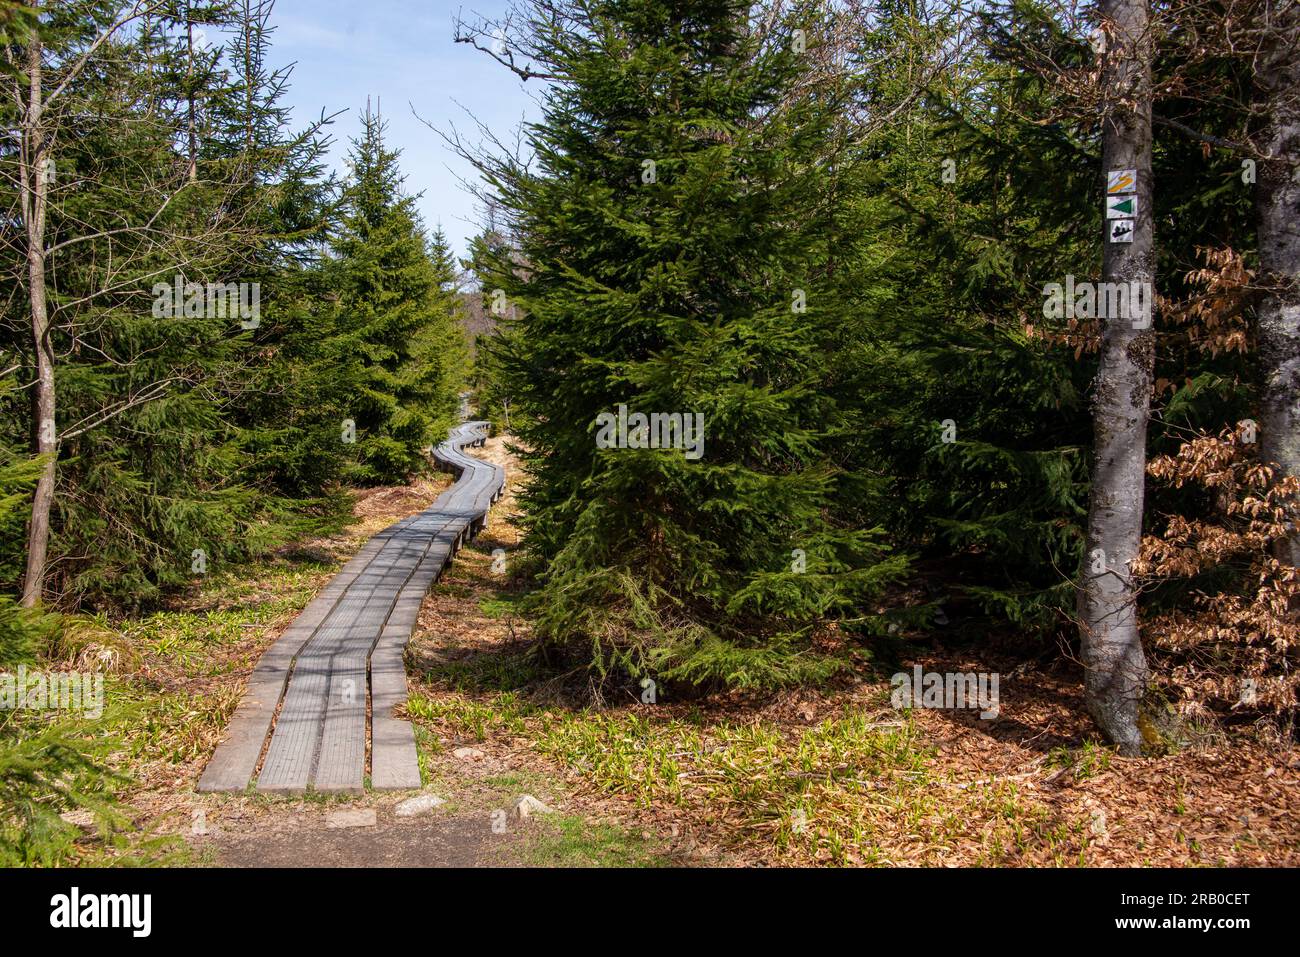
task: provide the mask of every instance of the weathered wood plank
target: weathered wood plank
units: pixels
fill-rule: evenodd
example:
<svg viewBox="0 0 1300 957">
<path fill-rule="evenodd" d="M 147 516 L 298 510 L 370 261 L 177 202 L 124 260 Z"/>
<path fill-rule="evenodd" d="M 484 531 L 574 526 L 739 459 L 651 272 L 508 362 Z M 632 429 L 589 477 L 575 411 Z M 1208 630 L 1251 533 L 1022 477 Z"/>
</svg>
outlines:
<svg viewBox="0 0 1300 957">
<path fill-rule="evenodd" d="M 438 465 L 456 475 L 456 483 L 424 512 L 400 521 L 374 536 L 285 630 L 258 663 L 225 737 L 199 781 L 200 791 L 241 790 L 249 784 L 265 744 L 266 754 L 256 785 L 262 792 L 299 793 L 311 787 L 324 791 L 358 792 L 362 789 L 365 764 L 367 690 L 371 706 L 371 777 L 374 788 L 417 788 L 420 783 L 413 728 L 392 714 L 407 698 L 403 651 L 416 623 L 422 599 L 461 544 L 482 529 L 489 506 L 502 494 L 505 478 L 502 468 L 464 454 L 460 449 L 484 444 L 483 423 L 464 423 L 432 452 Z"/>
</svg>

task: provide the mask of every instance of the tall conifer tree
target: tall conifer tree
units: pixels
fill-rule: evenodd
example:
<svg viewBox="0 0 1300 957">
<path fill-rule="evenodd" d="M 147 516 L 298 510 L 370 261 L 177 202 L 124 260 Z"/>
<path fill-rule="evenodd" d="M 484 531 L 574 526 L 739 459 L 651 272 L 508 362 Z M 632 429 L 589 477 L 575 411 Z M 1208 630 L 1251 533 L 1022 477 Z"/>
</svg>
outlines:
<svg viewBox="0 0 1300 957">
<path fill-rule="evenodd" d="M 820 23 L 809 5 L 767 33 L 750 30 L 746 5 L 735 1 L 602 0 L 564 6 L 565 31 L 550 30 L 540 14 L 525 53 L 554 80 L 544 99 L 544 118 L 529 131 L 536 171 L 505 164 L 491 167 L 517 246 L 497 251 L 484 288 L 504 327 L 494 356 L 521 414 L 511 416 L 526 446 L 528 543 L 545 565 L 537 606 L 541 635 L 553 642 L 589 649 L 597 666 L 695 683 L 774 685 L 824 674 L 837 664 L 815 652 L 829 620 L 900 570 L 901 559 L 884 559 L 870 532 L 837 527 L 827 515 L 841 479 L 822 446 L 842 414 L 818 386 L 825 352 L 845 318 L 843 301 L 829 294 L 820 236 L 827 219 L 835 97 L 808 82 Z M 702 416 L 703 448 L 641 448 L 634 422 L 624 447 L 600 448 L 598 418 L 624 405 L 629 413 Z"/>
<path fill-rule="evenodd" d="M 452 422 L 463 372 L 465 343 L 457 328 L 451 259 L 444 243 L 432 256 L 428 239 L 415 207 L 417 196 L 404 193 L 398 153 L 385 147 L 385 124 L 378 112 L 366 107 L 362 134 L 354 140 L 349 159 L 351 167 L 340 234 L 333 244 L 344 328 L 353 348 L 348 379 L 356 389 L 350 400 L 357 441 L 357 461 L 353 474 L 359 482 L 397 483 L 424 467 L 429 442 Z"/>
</svg>

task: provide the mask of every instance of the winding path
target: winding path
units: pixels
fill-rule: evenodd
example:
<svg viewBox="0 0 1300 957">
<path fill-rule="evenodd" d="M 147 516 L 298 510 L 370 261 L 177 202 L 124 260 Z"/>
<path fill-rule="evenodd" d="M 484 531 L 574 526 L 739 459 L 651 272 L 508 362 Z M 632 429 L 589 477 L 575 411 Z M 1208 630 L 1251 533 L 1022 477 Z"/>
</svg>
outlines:
<svg viewBox="0 0 1300 957">
<path fill-rule="evenodd" d="M 464 453 L 464 447 L 484 444 L 488 422 L 472 421 L 453 428 L 448 440 L 431 451 L 438 464 L 456 475 L 456 483 L 423 512 L 398 522 L 372 538 L 305 608 L 258 661 L 224 738 L 198 782 L 199 792 L 243 791 L 254 779 L 260 792 L 301 793 L 310 788 L 321 792 L 362 793 L 366 774 L 368 729 L 371 786 L 377 789 L 417 788 L 421 785 L 413 728 L 391 714 L 407 697 L 403 655 L 425 595 L 460 546 L 484 527 L 489 509 L 504 490 L 505 470 Z"/>
</svg>

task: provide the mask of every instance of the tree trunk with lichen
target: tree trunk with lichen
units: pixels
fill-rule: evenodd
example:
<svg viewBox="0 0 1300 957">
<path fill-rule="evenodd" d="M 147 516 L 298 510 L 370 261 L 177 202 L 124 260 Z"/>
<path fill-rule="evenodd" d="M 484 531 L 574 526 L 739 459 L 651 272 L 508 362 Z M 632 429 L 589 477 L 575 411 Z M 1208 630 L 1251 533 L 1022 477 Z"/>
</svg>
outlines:
<svg viewBox="0 0 1300 957">
<path fill-rule="evenodd" d="M 1300 5 L 1289 1 L 1283 5 L 1266 4 L 1270 22 L 1260 24 L 1264 37 L 1255 75 L 1258 94 L 1265 107 L 1267 123 L 1261 145 L 1269 158 L 1259 164 L 1255 198 L 1259 256 L 1259 279 L 1265 290 L 1257 306 L 1259 352 L 1263 387 L 1260 403 L 1260 440 L 1262 457 L 1280 465 L 1282 473 L 1300 477 L 1300 178 L 1300 60 Z M 1300 567 L 1300 533 L 1280 543 L 1280 559 L 1291 565 Z"/>
<path fill-rule="evenodd" d="M 1094 451 L 1086 547 L 1079 600 L 1087 709 L 1107 738 L 1126 754 L 1140 754 L 1143 740 L 1139 727 L 1139 707 L 1149 673 L 1137 624 L 1137 588 L 1131 568 L 1138 556 L 1142 532 L 1147 436 L 1155 339 L 1149 314 L 1144 320 L 1130 309 L 1128 316 L 1107 316 L 1103 323 L 1100 365 L 1093 391 Z M 1137 210 L 1132 225 L 1132 242 L 1111 242 L 1109 223 L 1104 221 L 1103 279 L 1107 283 L 1146 283 L 1148 309 L 1153 301 L 1154 248 L 1151 197 L 1151 41 L 1147 0 L 1104 0 L 1101 7 L 1108 39 L 1101 76 L 1104 91 L 1103 164 L 1105 170 L 1135 169 Z"/>
</svg>

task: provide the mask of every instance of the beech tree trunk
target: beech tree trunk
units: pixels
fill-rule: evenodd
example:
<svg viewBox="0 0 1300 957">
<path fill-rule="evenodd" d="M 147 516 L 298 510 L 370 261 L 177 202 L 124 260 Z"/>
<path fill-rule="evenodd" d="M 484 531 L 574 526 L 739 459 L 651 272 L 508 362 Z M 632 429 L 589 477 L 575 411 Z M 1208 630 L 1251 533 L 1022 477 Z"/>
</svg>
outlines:
<svg viewBox="0 0 1300 957">
<path fill-rule="evenodd" d="M 1261 145 L 1271 158 L 1259 164 L 1255 201 L 1261 283 L 1267 288 L 1257 307 L 1259 351 L 1264 390 L 1261 397 L 1259 434 L 1263 458 L 1278 463 L 1283 473 L 1300 477 L 1300 179 L 1300 42 L 1300 8 L 1294 2 L 1263 5 L 1272 22 L 1259 24 L 1266 35 L 1256 67 L 1256 84 L 1268 118 Z M 1300 567 L 1300 535 L 1293 535 L 1281 544 L 1279 558 L 1291 565 Z"/>
<path fill-rule="evenodd" d="M 1131 569 L 1139 551 L 1143 522 L 1147 430 L 1154 352 L 1153 323 L 1112 315 L 1103 320 L 1100 367 L 1093 388 L 1094 452 L 1086 550 L 1079 597 L 1087 709 L 1107 738 L 1125 754 L 1140 754 L 1143 741 L 1137 718 L 1148 672 L 1137 623 L 1137 590 Z M 1148 0 L 1102 0 L 1101 12 L 1109 34 L 1101 78 L 1105 91 L 1106 114 L 1103 123 L 1103 165 L 1105 170 L 1136 169 L 1137 207 L 1130 243 L 1110 242 L 1108 223 L 1104 234 L 1103 281 L 1147 283 L 1148 302 L 1153 302 L 1154 265 L 1151 163 L 1151 47 Z"/>
<path fill-rule="evenodd" d="M 27 557 L 21 604 L 31 608 L 40 601 L 43 589 L 50 532 L 50 518 L 56 475 L 57 437 L 55 420 L 56 404 L 53 351 L 46 293 L 45 231 L 50 175 L 47 165 L 49 149 L 43 114 L 42 41 L 34 30 L 28 41 L 28 103 L 21 130 L 22 139 L 21 188 L 27 251 L 31 329 L 37 376 L 33 385 L 32 408 L 36 452 L 45 459 L 34 494 L 28 533 Z"/>
</svg>

